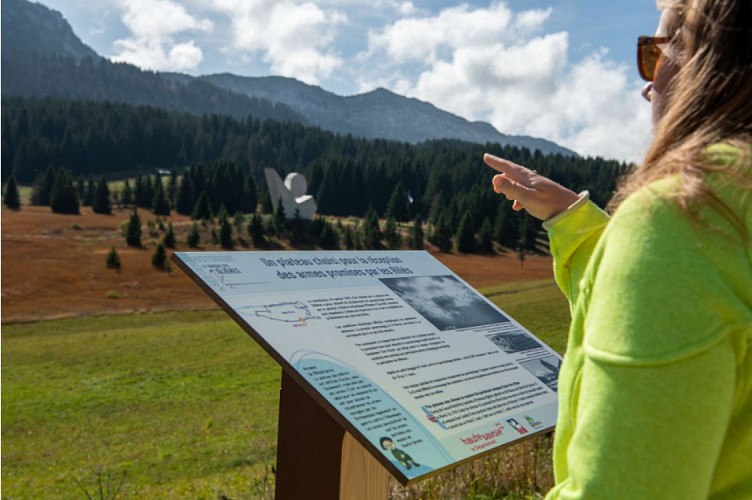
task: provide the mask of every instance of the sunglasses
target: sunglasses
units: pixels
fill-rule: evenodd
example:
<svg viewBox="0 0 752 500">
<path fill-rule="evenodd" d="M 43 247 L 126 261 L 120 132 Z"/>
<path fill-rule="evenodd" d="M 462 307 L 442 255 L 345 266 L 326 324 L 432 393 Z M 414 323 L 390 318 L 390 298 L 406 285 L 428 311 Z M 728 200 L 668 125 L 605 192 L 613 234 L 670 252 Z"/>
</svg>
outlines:
<svg viewBox="0 0 752 500">
<path fill-rule="evenodd" d="M 663 53 L 658 45 L 669 43 L 670 37 L 643 36 L 639 36 L 637 44 L 637 63 L 640 76 L 646 81 L 651 82 L 654 80 L 655 74 L 660 64 Z"/>
</svg>

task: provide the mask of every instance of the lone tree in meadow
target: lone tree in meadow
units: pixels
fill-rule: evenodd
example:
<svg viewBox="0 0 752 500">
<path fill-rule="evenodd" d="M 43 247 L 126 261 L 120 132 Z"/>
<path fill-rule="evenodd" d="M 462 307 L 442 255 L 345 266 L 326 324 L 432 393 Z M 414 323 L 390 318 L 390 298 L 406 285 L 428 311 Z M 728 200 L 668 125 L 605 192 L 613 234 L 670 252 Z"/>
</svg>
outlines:
<svg viewBox="0 0 752 500">
<path fill-rule="evenodd" d="M 111 214 L 112 210 L 110 198 L 110 193 L 108 185 L 104 177 L 101 177 L 96 185 L 91 205 L 93 213 L 102 214 Z"/>
<path fill-rule="evenodd" d="M 141 247 L 141 222 L 140 218 L 138 214 L 137 207 L 134 206 L 133 211 L 129 219 L 128 223 L 126 227 L 126 241 L 129 246 L 137 247 Z"/>
<path fill-rule="evenodd" d="M 163 243 L 159 243 L 152 257 L 152 266 L 160 270 L 166 271 L 170 270 L 167 256 L 167 252 Z"/>
<path fill-rule="evenodd" d="M 16 180 L 14 175 L 11 175 L 7 182 L 5 190 L 3 194 L 3 202 L 8 208 L 16 210 L 20 209 L 21 206 L 20 197 Z"/>
<path fill-rule="evenodd" d="M 78 192 L 73 179 L 66 169 L 61 169 L 58 173 L 50 195 L 50 205 L 51 209 L 54 213 L 79 215 L 79 201 Z"/>
<path fill-rule="evenodd" d="M 106 261 L 107 268 L 118 270 L 122 269 L 121 268 L 121 261 L 119 255 L 113 245 L 110 251 L 107 256 Z"/>
</svg>

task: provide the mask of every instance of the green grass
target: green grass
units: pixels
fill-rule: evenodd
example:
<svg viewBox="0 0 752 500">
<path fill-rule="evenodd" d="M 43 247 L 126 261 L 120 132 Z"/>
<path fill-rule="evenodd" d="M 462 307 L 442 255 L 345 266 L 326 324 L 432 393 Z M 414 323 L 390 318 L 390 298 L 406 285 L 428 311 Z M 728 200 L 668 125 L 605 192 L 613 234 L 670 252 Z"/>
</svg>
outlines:
<svg viewBox="0 0 752 500">
<path fill-rule="evenodd" d="M 280 370 L 276 363 L 223 312 L 186 312 L 86 318 L 2 325 L 2 498 L 85 498 L 84 489 L 98 497 L 98 482 L 110 477 L 114 486 L 126 474 L 119 496 L 131 498 L 259 498 L 273 491 L 273 475 L 269 469 L 275 461 L 276 433 Z M 568 307 L 553 283 L 547 281 L 483 289 L 484 293 L 522 324 L 561 352 L 569 319 Z M 410 488 L 392 487 L 392 498 L 434 498 L 449 489 L 463 497 L 497 498 L 500 478 L 484 477 L 499 474 L 486 466 L 476 467 L 471 475 L 452 473 L 425 481 Z M 530 472 L 520 472 L 523 476 L 512 481 L 512 494 L 524 499 L 531 487 Z"/>
<path fill-rule="evenodd" d="M 275 459 L 276 423 L 280 371 L 271 358 L 222 312 L 177 313 L 90 318 L 4 326 L 2 333 L 2 481 L 4 498 L 67 498 L 84 496 L 76 481 L 95 492 L 96 470 L 126 475 L 122 493 L 135 497 L 171 497 L 216 498 L 219 492 L 235 497 L 248 497 Z"/>
</svg>

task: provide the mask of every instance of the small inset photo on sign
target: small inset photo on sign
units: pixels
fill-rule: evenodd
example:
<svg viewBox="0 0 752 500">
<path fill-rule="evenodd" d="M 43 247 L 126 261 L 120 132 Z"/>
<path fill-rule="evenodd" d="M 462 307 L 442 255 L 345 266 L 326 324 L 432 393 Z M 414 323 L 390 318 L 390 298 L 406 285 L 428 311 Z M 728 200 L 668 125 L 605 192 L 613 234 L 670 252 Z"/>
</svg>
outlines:
<svg viewBox="0 0 752 500">
<path fill-rule="evenodd" d="M 403 300 L 441 331 L 479 326 L 504 322 L 509 322 L 508 318 L 495 309 L 461 282 L 453 276 L 436 276 L 385 278 L 379 280 L 392 290 Z"/>
<path fill-rule="evenodd" d="M 544 383 L 551 389 L 556 392 L 558 389 L 558 376 L 561 363 L 560 359 L 554 355 L 520 362 L 520 365 L 527 370 Z"/>
<path fill-rule="evenodd" d="M 509 354 L 540 348 L 542 345 L 531 336 L 519 331 L 515 332 L 498 333 L 486 336 L 495 344 L 506 353 Z"/>
</svg>

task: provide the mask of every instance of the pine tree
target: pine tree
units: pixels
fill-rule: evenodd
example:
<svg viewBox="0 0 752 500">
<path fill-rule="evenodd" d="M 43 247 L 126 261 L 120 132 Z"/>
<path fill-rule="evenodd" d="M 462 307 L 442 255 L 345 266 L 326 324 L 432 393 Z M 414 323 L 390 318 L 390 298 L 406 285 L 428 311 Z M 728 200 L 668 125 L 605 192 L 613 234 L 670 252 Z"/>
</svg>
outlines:
<svg viewBox="0 0 752 500">
<path fill-rule="evenodd" d="M 410 211 L 408 194 L 402 182 L 399 182 L 390 197 L 387 207 L 387 213 L 386 211 L 387 218 L 391 217 L 399 222 L 405 222 L 409 220 L 410 216 L 409 211 Z"/>
<path fill-rule="evenodd" d="M 6 185 L 5 190 L 3 194 L 3 202 L 8 208 L 16 210 L 20 209 L 21 206 L 20 197 L 16 180 L 14 175 L 12 173 Z"/>
<path fill-rule="evenodd" d="M 85 196 L 86 190 L 86 180 L 82 177 L 84 176 L 79 176 L 76 182 L 76 186 L 80 200 L 83 200 Z"/>
<path fill-rule="evenodd" d="M 171 222 L 169 222 L 162 242 L 166 248 L 173 249 L 176 247 L 176 239 L 174 234 L 173 227 Z"/>
<path fill-rule="evenodd" d="M 145 195 L 144 180 L 141 174 L 138 173 L 135 181 L 134 188 L 134 202 L 136 206 L 143 207 L 145 202 L 144 203 Z"/>
<path fill-rule="evenodd" d="M 242 232 L 245 225 L 245 218 L 243 213 L 239 210 L 234 213 L 233 219 L 233 227 L 236 233 L 240 235 Z"/>
<path fill-rule="evenodd" d="M 315 197 L 318 212 L 324 214 L 338 215 L 338 195 L 335 181 L 333 180 L 329 169 L 327 169 L 321 184 Z"/>
<path fill-rule="evenodd" d="M 191 215 L 191 220 L 210 220 L 212 217 L 212 213 L 207 193 L 206 191 L 203 191 L 196 202 Z"/>
<path fill-rule="evenodd" d="M 229 215 L 225 207 L 224 203 L 221 203 L 219 207 L 217 214 L 217 218 L 220 223 L 221 223 L 229 218 Z"/>
<path fill-rule="evenodd" d="M 488 254 L 493 253 L 493 247 L 492 226 L 489 218 L 487 216 L 483 222 L 479 231 L 478 240 L 478 249 L 480 252 Z"/>
<path fill-rule="evenodd" d="M 199 246 L 200 240 L 200 233 L 198 225 L 196 222 L 193 222 L 191 229 L 187 236 L 186 241 L 187 245 L 191 248 L 195 248 Z"/>
<path fill-rule="evenodd" d="M 320 244 L 322 248 L 329 250 L 333 250 L 339 248 L 339 234 L 329 222 L 325 221 L 320 236 Z"/>
<path fill-rule="evenodd" d="M 251 217 L 248 227 L 248 232 L 252 240 L 254 247 L 259 247 L 264 246 L 266 242 L 264 234 L 264 230 L 262 216 L 258 213 L 254 213 Z"/>
<path fill-rule="evenodd" d="M 345 226 L 343 233 L 343 242 L 347 250 L 353 250 L 356 246 L 355 236 L 351 227 Z"/>
<path fill-rule="evenodd" d="M 476 247 L 474 223 L 472 215 L 469 211 L 466 211 L 461 220 L 457 232 L 456 237 L 457 251 L 463 253 L 469 253 L 474 252 Z"/>
<path fill-rule="evenodd" d="M 152 266 L 160 270 L 167 271 L 170 269 L 167 253 L 164 243 L 159 243 L 156 248 L 155 252 L 152 256 Z"/>
<path fill-rule="evenodd" d="M 82 206 L 90 206 L 93 204 L 96 192 L 96 186 L 95 182 L 93 178 L 89 178 L 87 181 L 82 200 Z"/>
<path fill-rule="evenodd" d="M 255 213 L 258 208 L 258 194 L 256 185 L 252 173 L 246 176 L 244 183 L 241 207 L 245 213 Z"/>
<path fill-rule="evenodd" d="M 152 207 L 155 193 L 155 184 L 156 184 L 153 180 L 151 175 L 147 175 L 143 177 L 142 186 L 142 194 L 143 198 L 141 201 L 140 207 L 148 209 Z M 162 183 L 159 176 L 156 177 L 156 182 Z"/>
<path fill-rule="evenodd" d="M 51 165 L 49 165 L 42 174 L 38 175 L 34 181 L 32 188 L 31 203 L 32 205 L 49 206 L 51 193 L 57 177 L 57 170 Z"/>
<path fill-rule="evenodd" d="M 410 233 L 410 239 L 409 248 L 416 250 L 424 250 L 424 239 L 423 224 L 421 216 L 417 215 L 413 222 Z"/>
<path fill-rule="evenodd" d="M 183 175 L 175 198 L 175 208 L 176 212 L 182 215 L 191 215 L 196 203 L 193 186 L 190 174 L 187 170 Z"/>
<path fill-rule="evenodd" d="M 283 232 L 286 227 L 286 217 L 285 210 L 282 204 L 282 200 L 279 198 L 276 209 L 274 211 L 274 221 L 275 229 L 278 234 Z"/>
<path fill-rule="evenodd" d="M 402 243 L 402 239 L 397 227 L 397 224 L 393 216 L 387 218 L 384 230 L 384 237 L 386 241 L 387 245 L 389 249 L 395 250 L 400 248 Z"/>
<path fill-rule="evenodd" d="M 137 247 L 141 247 L 141 222 L 140 218 L 138 214 L 137 207 L 134 206 L 133 211 L 129 219 L 126 229 L 126 243 L 130 246 Z"/>
<path fill-rule="evenodd" d="M 106 264 L 107 268 L 119 270 L 121 269 L 121 263 L 119 255 L 114 246 L 112 246 L 110 251 L 107 256 L 106 260 Z"/>
<path fill-rule="evenodd" d="M 93 199 L 91 205 L 93 213 L 104 214 L 111 214 L 112 212 L 109 187 L 104 177 L 101 177 L 96 186 Z"/>
<path fill-rule="evenodd" d="M 448 214 L 446 210 L 442 210 L 439 214 L 436 224 L 434 225 L 433 234 L 431 239 L 432 243 L 438 247 L 440 252 L 451 252 L 452 238 L 451 227 Z"/>
<path fill-rule="evenodd" d="M 379 250 L 382 249 L 381 240 L 383 236 L 379 224 L 378 215 L 374 209 L 370 208 L 366 215 L 366 216 L 363 228 L 363 238 L 362 242 L 365 249 Z"/>
<path fill-rule="evenodd" d="M 273 201 L 266 185 L 266 183 L 262 183 L 259 188 L 259 199 L 261 200 L 261 204 L 260 209 L 262 214 L 271 214 L 274 210 L 274 206 Z"/>
<path fill-rule="evenodd" d="M 170 176 L 167 190 L 166 195 L 171 206 L 174 204 L 176 198 L 178 187 L 178 178 L 176 170 L 172 169 L 170 172 Z"/>
<path fill-rule="evenodd" d="M 221 219 L 220 233 L 219 238 L 221 247 L 225 249 L 233 249 L 234 245 L 232 234 L 232 226 L 230 222 L 227 217 Z"/>
<path fill-rule="evenodd" d="M 526 213 L 524 213 L 520 222 L 520 230 L 521 234 L 520 241 L 522 248 L 529 251 L 534 251 L 536 248 L 538 229 L 537 223 L 533 217 Z"/>
<path fill-rule="evenodd" d="M 80 214 L 78 193 L 73 180 L 67 170 L 61 169 L 58 174 L 50 196 L 50 205 L 51 209 L 54 213 L 67 214 Z"/>
<path fill-rule="evenodd" d="M 509 203 L 505 201 L 499 204 L 494 224 L 493 234 L 494 240 L 503 246 L 509 248 L 516 248 L 520 237 L 518 217 L 515 217 L 513 212 Z"/>
<path fill-rule="evenodd" d="M 152 210 L 155 215 L 169 216 L 171 210 L 169 202 L 163 188 L 162 183 L 158 178 L 154 191 L 154 197 L 152 203 Z"/>
<path fill-rule="evenodd" d="M 134 204 L 134 197 L 133 190 L 130 185 L 129 181 L 126 179 L 124 184 L 123 193 L 121 200 L 122 206 L 130 206 Z"/>
</svg>

